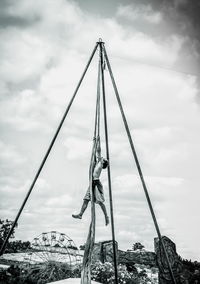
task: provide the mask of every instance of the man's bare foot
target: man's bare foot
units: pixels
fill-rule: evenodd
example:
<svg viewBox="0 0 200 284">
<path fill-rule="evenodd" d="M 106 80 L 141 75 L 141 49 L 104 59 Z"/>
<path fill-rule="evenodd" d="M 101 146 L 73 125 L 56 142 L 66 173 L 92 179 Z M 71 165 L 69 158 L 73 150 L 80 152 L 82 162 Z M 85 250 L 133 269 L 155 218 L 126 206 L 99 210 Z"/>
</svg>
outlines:
<svg viewBox="0 0 200 284">
<path fill-rule="evenodd" d="M 73 218 L 82 219 L 82 216 L 79 214 L 72 214 L 72 216 Z"/>
</svg>

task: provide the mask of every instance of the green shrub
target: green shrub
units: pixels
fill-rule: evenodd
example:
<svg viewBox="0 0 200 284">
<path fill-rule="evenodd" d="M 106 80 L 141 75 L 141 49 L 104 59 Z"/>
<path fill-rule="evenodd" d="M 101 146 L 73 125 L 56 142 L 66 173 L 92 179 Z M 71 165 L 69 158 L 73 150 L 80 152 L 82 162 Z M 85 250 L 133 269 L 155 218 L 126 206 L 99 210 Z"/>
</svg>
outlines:
<svg viewBox="0 0 200 284">
<path fill-rule="evenodd" d="M 104 263 L 104 264 L 99 261 L 92 265 L 91 270 L 92 280 L 106 284 L 114 284 L 115 282 L 115 277 L 114 268 L 113 264 L 112 264 L 108 262 Z M 134 269 L 132 272 L 128 272 L 126 266 L 120 264 L 118 267 L 118 283 L 121 284 L 132 284 L 147 283 L 148 279 L 146 274 L 145 273 L 139 274 Z"/>
</svg>

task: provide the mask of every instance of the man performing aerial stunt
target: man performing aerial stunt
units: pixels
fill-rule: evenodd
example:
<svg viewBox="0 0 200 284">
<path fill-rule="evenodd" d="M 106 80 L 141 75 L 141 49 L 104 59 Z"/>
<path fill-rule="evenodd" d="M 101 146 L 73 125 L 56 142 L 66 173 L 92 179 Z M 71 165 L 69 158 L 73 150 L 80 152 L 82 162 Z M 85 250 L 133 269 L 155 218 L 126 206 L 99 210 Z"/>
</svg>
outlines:
<svg viewBox="0 0 200 284">
<path fill-rule="evenodd" d="M 93 173 L 92 182 L 92 188 L 94 195 L 94 202 L 100 205 L 105 217 L 105 225 L 107 226 L 109 223 L 109 219 L 104 202 L 105 201 L 102 184 L 99 179 L 102 169 L 106 169 L 108 165 L 108 161 L 102 157 L 101 156 L 101 152 L 100 139 L 98 136 L 97 141 L 96 160 L 96 164 L 95 164 Z M 90 187 L 89 187 L 84 197 L 82 206 L 79 214 L 72 214 L 72 217 L 75 218 L 82 219 L 82 216 L 87 207 L 90 200 L 91 200 L 90 191 Z"/>
</svg>

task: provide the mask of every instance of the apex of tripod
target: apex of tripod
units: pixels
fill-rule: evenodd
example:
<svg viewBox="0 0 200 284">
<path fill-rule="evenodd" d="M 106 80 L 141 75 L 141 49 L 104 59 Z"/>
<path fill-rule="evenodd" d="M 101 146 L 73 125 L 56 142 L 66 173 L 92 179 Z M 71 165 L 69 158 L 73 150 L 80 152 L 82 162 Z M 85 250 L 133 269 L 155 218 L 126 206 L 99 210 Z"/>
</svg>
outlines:
<svg viewBox="0 0 200 284">
<path fill-rule="evenodd" d="M 104 43 L 102 40 L 102 38 L 99 38 L 99 41 L 96 43 L 103 44 L 101 43 L 105 44 Z"/>
</svg>

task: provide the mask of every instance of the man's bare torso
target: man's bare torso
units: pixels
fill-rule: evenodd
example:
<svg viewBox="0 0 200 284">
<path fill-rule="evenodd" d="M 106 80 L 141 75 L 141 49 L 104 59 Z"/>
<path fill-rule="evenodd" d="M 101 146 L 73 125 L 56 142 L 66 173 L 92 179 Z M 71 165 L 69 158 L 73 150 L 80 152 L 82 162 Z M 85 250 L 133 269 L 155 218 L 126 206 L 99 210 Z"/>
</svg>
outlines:
<svg viewBox="0 0 200 284">
<path fill-rule="evenodd" d="M 97 162 L 94 169 L 93 174 L 93 180 L 95 180 L 99 179 L 102 169 L 103 165 L 103 158 L 100 158 Z"/>
</svg>

